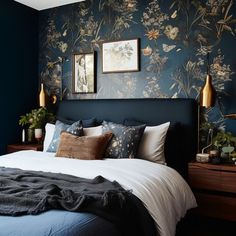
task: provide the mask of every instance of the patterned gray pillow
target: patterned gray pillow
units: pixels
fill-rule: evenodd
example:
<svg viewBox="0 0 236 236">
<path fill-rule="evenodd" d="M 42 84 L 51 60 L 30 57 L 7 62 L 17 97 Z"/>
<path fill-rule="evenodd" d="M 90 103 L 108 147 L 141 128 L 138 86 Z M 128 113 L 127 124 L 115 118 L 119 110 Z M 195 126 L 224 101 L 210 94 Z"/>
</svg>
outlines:
<svg viewBox="0 0 236 236">
<path fill-rule="evenodd" d="M 71 125 L 66 124 L 58 120 L 57 120 L 55 125 L 55 129 L 52 140 L 47 150 L 47 152 L 56 152 L 60 141 L 60 135 L 62 131 L 66 131 L 78 136 L 82 136 L 83 134 L 83 130 L 82 123 L 80 120 L 75 122 Z"/>
<path fill-rule="evenodd" d="M 110 142 L 107 148 L 105 155 L 106 158 L 135 158 L 137 153 L 140 141 L 144 131 L 146 125 L 134 126 L 126 126 L 119 124 L 118 124 L 111 122 L 103 121 L 102 126 L 103 133 L 105 133 L 109 131 L 113 133 L 113 137 Z"/>
</svg>

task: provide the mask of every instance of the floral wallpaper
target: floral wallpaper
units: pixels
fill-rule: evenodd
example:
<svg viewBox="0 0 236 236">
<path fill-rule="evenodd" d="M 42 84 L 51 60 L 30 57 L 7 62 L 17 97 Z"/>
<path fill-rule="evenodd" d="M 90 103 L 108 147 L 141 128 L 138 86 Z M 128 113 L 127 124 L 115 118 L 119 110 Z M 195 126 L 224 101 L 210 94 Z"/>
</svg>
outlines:
<svg viewBox="0 0 236 236">
<path fill-rule="evenodd" d="M 119 0 L 87 0 L 84 2 L 68 5 L 43 11 L 40 14 L 40 37 L 39 74 L 40 80 L 44 82 L 49 93 L 54 94 L 63 99 L 73 99 L 128 98 L 180 98 L 197 98 L 206 76 L 206 54 L 210 52 L 210 72 L 213 78 L 213 83 L 217 91 L 217 102 L 216 107 L 204 110 L 203 117 L 207 125 L 209 120 L 215 126 L 219 128 L 225 128 L 224 114 L 230 97 L 235 92 L 233 79 L 236 68 L 234 61 L 234 48 L 236 48 L 236 7 L 233 0 Z M 101 44 L 105 41 L 132 38 L 140 38 L 141 46 L 141 68 L 140 72 L 124 73 L 115 73 L 103 74 L 101 68 Z M 93 94 L 71 94 L 72 70 L 72 53 L 79 52 L 90 52 L 97 51 L 97 92 Z"/>
</svg>

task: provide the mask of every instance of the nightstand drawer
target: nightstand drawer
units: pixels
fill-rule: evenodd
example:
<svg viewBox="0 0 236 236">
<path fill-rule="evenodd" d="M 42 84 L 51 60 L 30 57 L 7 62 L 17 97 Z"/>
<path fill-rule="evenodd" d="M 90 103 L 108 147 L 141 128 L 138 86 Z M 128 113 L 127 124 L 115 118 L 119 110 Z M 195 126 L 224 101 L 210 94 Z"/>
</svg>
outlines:
<svg viewBox="0 0 236 236">
<path fill-rule="evenodd" d="M 220 179 L 220 173 L 216 171 L 213 171 L 195 166 L 193 167 L 191 167 L 191 171 L 189 173 L 189 177 L 188 179 L 190 184 L 192 188 L 202 189 L 215 190 L 219 190 L 220 187 L 219 184 L 221 180 Z"/>
<path fill-rule="evenodd" d="M 236 166 L 231 164 L 224 164 L 216 165 L 209 163 L 204 163 L 190 162 L 188 165 L 188 172 L 189 176 L 188 181 L 190 185 L 197 200 L 198 206 L 194 211 L 195 212 L 202 215 L 207 216 L 236 221 Z"/>
<path fill-rule="evenodd" d="M 221 171 L 221 187 L 222 191 L 227 192 L 236 193 L 236 172 Z"/>
<path fill-rule="evenodd" d="M 205 168 L 203 165 L 199 166 L 195 165 L 190 167 L 191 171 L 189 171 L 189 182 L 192 188 L 219 191 L 225 192 L 236 193 L 236 171 L 227 170 L 223 170 L 218 168 L 208 168 L 206 164 Z"/>
<path fill-rule="evenodd" d="M 195 196 L 199 207 L 195 209 L 195 212 L 206 216 L 219 218 L 223 219 L 236 221 L 236 213 L 235 215 L 236 209 L 236 198 L 228 196 L 222 196 L 209 194 L 201 193 L 196 193 Z"/>
</svg>

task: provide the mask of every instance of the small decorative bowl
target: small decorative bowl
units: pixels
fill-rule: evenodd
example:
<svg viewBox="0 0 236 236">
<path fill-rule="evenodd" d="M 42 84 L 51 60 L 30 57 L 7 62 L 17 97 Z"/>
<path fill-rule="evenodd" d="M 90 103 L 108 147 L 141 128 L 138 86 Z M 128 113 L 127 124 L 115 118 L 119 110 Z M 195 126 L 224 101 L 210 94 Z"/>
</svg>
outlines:
<svg viewBox="0 0 236 236">
<path fill-rule="evenodd" d="M 198 153 L 196 156 L 196 161 L 198 162 L 205 163 L 209 162 L 209 154 L 205 153 Z"/>
</svg>

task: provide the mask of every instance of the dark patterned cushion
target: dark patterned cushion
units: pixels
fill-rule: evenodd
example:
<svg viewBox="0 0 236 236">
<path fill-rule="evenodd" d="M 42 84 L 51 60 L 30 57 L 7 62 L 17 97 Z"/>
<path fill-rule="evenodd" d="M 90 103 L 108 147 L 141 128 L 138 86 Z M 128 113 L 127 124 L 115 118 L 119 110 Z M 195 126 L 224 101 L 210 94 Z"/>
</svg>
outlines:
<svg viewBox="0 0 236 236">
<path fill-rule="evenodd" d="M 109 144 L 106 151 L 105 157 L 108 158 L 135 158 L 136 156 L 140 141 L 144 131 L 145 127 L 145 125 L 137 126 L 126 126 L 119 124 L 118 124 L 111 122 L 103 121 L 102 126 L 103 133 L 110 131 L 114 135 Z"/>
<path fill-rule="evenodd" d="M 81 119 L 83 128 L 85 128 L 94 127 L 98 125 L 97 122 L 96 118 L 89 118 L 91 119 L 82 120 Z M 71 124 L 75 123 L 75 120 L 67 119 L 66 119 L 62 117 L 57 117 L 58 120 L 66 124 L 73 125 Z"/>
<path fill-rule="evenodd" d="M 82 136 L 83 135 L 83 131 L 82 122 L 80 121 L 75 122 L 71 125 L 66 124 L 58 120 L 57 121 L 55 125 L 55 128 L 52 140 L 47 150 L 47 152 L 56 152 L 60 141 L 60 135 L 62 131 L 67 131 L 73 134 L 78 136 Z"/>
</svg>

